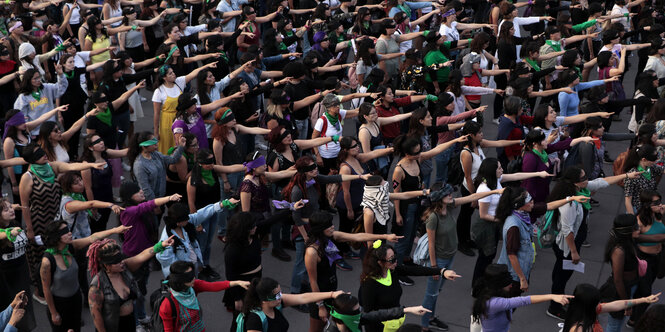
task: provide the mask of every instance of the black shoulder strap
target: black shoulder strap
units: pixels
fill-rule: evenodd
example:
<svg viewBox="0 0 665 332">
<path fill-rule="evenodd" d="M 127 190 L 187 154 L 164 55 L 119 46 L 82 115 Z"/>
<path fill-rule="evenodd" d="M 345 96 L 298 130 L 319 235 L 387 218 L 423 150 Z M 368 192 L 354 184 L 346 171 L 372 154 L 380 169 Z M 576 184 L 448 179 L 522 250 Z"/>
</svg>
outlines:
<svg viewBox="0 0 665 332">
<path fill-rule="evenodd" d="M 44 257 L 45 257 L 49 260 L 51 273 L 51 278 L 53 278 L 53 275 L 55 271 L 57 262 L 56 263 L 55 256 L 48 252 L 44 252 Z"/>
</svg>

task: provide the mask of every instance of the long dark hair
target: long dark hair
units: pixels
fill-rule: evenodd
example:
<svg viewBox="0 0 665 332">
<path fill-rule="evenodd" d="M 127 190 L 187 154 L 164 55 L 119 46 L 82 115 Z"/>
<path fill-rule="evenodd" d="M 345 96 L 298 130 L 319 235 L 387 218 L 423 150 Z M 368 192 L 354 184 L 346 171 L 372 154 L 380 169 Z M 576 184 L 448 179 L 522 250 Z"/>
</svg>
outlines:
<svg viewBox="0 0 665 332">
<path fill-rule="evenodd" d="M 498 38 L 498 42 L 504 42 L 511 45 L 514 45 L 513 34 L 510 33 L 510 29 L 514 26 L 513 22 L 509 21 L 504 21 L 502 24 L 501 30 L 499 32 Z"/>
<path fill-rule="evenodd" d="M 87 35 L 91 38 L 93 43 L 96 42 L 96 41 L 98 37 L 96 32 L 96 26 L 97 24 L 101 24 L 101 20 L 97 17 L 93 15 L 86 20 L 86 22 L 88 26 Z M 99 37 L 104 37 L 109 38 L 108 35 L 107 31 L 103 24 L 102 25 L 101 34 L 103 34 Z"/>
<path fill-rule="evenodd" d="M 136 159 L 141 153 L 143 148 L 139 146 L 139 143 L 149 140 L 153 133 L 148 131 L 144 131 L 142 132 L 138 132 L 133 135 L 129 141 L 128 146 L 128 151 L 127 155 L 129 163 L 133 169 L 133 164 Z"/>
<path fill-rule="evenodd" d="M 409 126 L 407 135 L 413 137 L 420 137 L 424 135 L 426 129 L 424 125 L 419 121 L 426 118 L 426 117 L 429 112 L 425 107 L 421 107 L 411 112 L 413 113 L 409 121 Z"/>
<path fill-rule="evenodd" d="M 588 284 L 578 284 L 573 293 L 574 298 L 571 299 L 564 323 L 563 331 L 569 331 L 574 327 L 581 326 L 583 332 L 591 332 L 597 319 L 597 315 L 596 308 L 600 301 L 600 293 L 598 289 L 592 285 Z"/>
<path fill-rule="evenodd" d="M 605 248 L 604 255 L 604 261 L 608 263 L 612 263 L 612 254 L 616 248 L 622 249 L 624 253 L 624 261 L 629 260 L 636 260 L 636 252 L 634 242 L 632 236 L 633 231 L 637 225 L 637 219 L 635 215 L 629 214 L 620 214 L 615 217 L 608 241 Z M 637 270 L 637 263 L 636 265 L 635 264 Z"/>
<path fill-rule="evenodd" d="M 227 228 L 227 235 L 228 243 L 224 250 L 230 246 L 234 245 L 240 248 L 246 248 L 249 244 L 249 236 L 252 229 L 256 224 L 254 218 L 251 213 L 247 212 L 238 212 L 233 215 L 229 220 Z"/>
<path fill-rule="evenodd" d="M 358 52 L 355 59 L 356 62 L 361 59 L 362 59 L 365 66 L 370 67 L 374 65 L 379 63 L 378 57 L 375 52 L 373 55 L 369 50 L 375 48 L 374 43 L 371 39 L 364 39 L 359 42 L 357 46 Z"/>
<path fill-rule="evenodd" d="M 31 82 L 33 77 L 35 73 L 39 73 L 39 71 L 38 70 L 34 68 L 30 68 L 25 71 L 22 78 L 19 90 L 20 95 L 21 94 L 28 95 L 30 94 L 34 91 L 34 87 L 33 87 Z M 43 83 L 40 83 L 40 85 L 37 89 L 43 89 Z"/>
<path fill-rule="evenodd" d="M 521 196 L 525 195 L 526 189 L 522 187 L 506 187 L 503 192 L 497 205 L 496 212 L 496 217 L 502 224 L 505 222 L 506 218 L 513 214 L 514 210 L 520 207 L 515 208 L 515 203 Z"/>
<path fill-rule="evenodd" d="M 490 264 L 483 273 L 483 275 L 475 281 L 472 287 L 472 295 L 474 298 L 472 309 L 472 321 L 479 322 L 483 318 L 488 317 L 488 306 L 487 304 L 490 299 L 495 297 L 508 298 L 510 297 L 510 292 L 505 290 L 497 284 L 493 279 L 502 278 L 511 278 L 506 265 L 500 264 Z M 510 312 L 509 309 L 506 313 L 506 317 L 510 320 Z"/>
<path fill-rule="evenodd" d="M 545 130 L 546 129 L 551 129 L 546 127 L 546 118 L 548 117 L 549 113 L 549 109 L 550 105 L 546 104 L 539 104 L 535 109 L 533 113 L 533 120 L 532 124 L 534 128 L 539 127 Z M 556 124 L 553 123 L 553 128 L 556 128 Z"/>
<path fill-rule="evenodd" d="M 39 133 L 37 137 L 37 141 L 45 152 L 47 156 L 50 161 L 57 161 L 56 153 L 54 147 L 49 140 L 50 134 L 58 127 L 56 122 L 52 121 L 48 121 L 43 123 L 40 127 Z M 69 149 L 65 141 L 61 140 L 58 144 L 60 144 L 65 150 Z"/>
<path fill-rule="evenodd" d="M 469 121 L 466 121 L 463 128 L 462 129 L 462 135 L 476 135 L 482 131 L 482 125 L 478 122 L 471 120 L 467 120 Z M 468 136 L 470 137 L 467 137 L 467 141 L 463 143 L 463 147 L 467 147 L 473 151 L 476 147 L 472 137 Z"/>
<path fill-rule="evenodd" d="M 402 134 L 397 137 L 393 142 L 394 148 L 394 154 L 398 156 L 404 156 L 415 149 L 417 145 L 422 147 L 420 137 L 415 137 Z"/>
<path fill-rule="evenodd" d="M 288 185 L 284 188 L 282 192 L 282 196 L 285 200 L 290 201 L 293 188 L 297 186 L 303 194 L 303 198 L 307 199 L 306 173 L 297 172 L 291 179 Z M 311 156 L 307 155 L 303 156 L 296 160 L 295 167 L 298 169 L 306 167 L 311 163 L 315 163 L 315 160 Z M 321 190 L 317 180 L 314 185 L 315 188 L 320 196 Z"/>
<path fill-rule="evenodd" d="M 477 188 L 481 183 L 485 183 L 490 190 L 496 190 L 497 186 L 498 179 L 496 175 L 496 172 L 499 166 L 498 159 L 491 157 L 484 159 L 479 167 L 476 178 L 474 180 L 474 187 Z"/>
<path fill-rule="evenodd" d="M 654 70 L 646 70 L 639 74 L 639 80 L 636 87 L 636 91 L 638 90 L 647 97 L 655 99 L 659 99 L 659 96 L 657 88 L 653 86 L 653 81 L 659 78 L 657 76 Z"/>
<path fill-rule="evenodd" d="M 357 145 L 361 145 L 360 144 L 359 140 L 355 137 L 351 136 L 345 136 L 339 141 L 340 146 L 340 150 L 338 154 L 337 161 L 339 167 L 348 157 L 349 155 L 349 152 L 354 144 L 354 143 Z"/>
<path fill-rule="evenodd" d="M 381 240 L 381 245 L 377 248 L 371 248 L 367 253 L 363 262 L 363 270 L 360 277 L 360 281 L 363 282 L 369 279 L 374 279 L 383 277 L 383 269 L 379 262 L 386 259 L 388 250 L 393 250 L 394 253 L 394 248 L 385 242 L 386 241 Z"/>
<path fill-rule="evenodd" d="M 265 298 L 271 295 L 274 290 L 279 286 L 279 283 L 275 280 L 271 278 L 254 278 L 251 283 L 245 295 L 243 303 L 242 313 L 246 316 L 253 310 L 257 309 L 261 310 L 261 304 Z"/>
<path fill-rule="evenodd" d="M 191 186 L 196 186 L 200 184 L 207 184 L 203 182 L 202 177 L 201 172 L 202 174 L 202 166 L 197 162 L 195 162 L 192 167 L 191 171 L 190 180 Z M 210 155 L 214 156 L 212 151 L 208 149 L 204 148 L 199 150 L 196 156 L 196 161 L 199 161 L 207 159 Z M 209 183 L 206 185 L 214 185 Z"/>
<path fill-rule="evenodd" d="M 643 145 L 635 147 L 629 150 L 628 154 L 624 163 L 624 172 L 628 173 L 627 172 L 634 168 L 637 168 L 642 158 L 647 158 L 656 154 L 657 152 L 656 148 L 650 144 L 643 144 Z"/>
<path fill-rule="evenodd" d="M 206 82 L 207 76 L 211 71 L 207 68 L 200 71 L 197 75 L 196 81 L 197 83 L 197 91 L 198 99 L 201 105 L 205 105 L 212 102 L 208 94 L 212 88 L 212 87 L 204 83 Z"/>
<path fill-rule="evenodd" d="M 178 202 L 169 207 L 167 215 L 163 218 L 165 223 L 166 233 L 168 236 L 172 233 L 171 231 L 177 228 L 177 223 L 189 219 L 189 208 L 184 203 Z M 183 233 L 186 233 L 194 248 L 199 246 L 197 239 L 197 232 L 194 225 L 188 222 L 183 228 Z M 175 235 L 173 247 L 174 252 L 178 250 L 187 250 L 183 242 Z"/>
<path fill-rule="evenodd" d="M 325 235 L 325 228 L 321 227 L 323 225 L 327 225 L 332 224 L 333 219 L 333 215 L 329 213 L 322 211 L 316 211 L 311 215 L 309 219 L 309 223 L 311 227 L 308 233 L 308 239 L 305 244 L 305 248 L 311 246 L 315 244 L 317 245 L 316 250 L 320 258 L 324 258 L 326 254 L 326 248 L 331 238 Z"/>
<path fill-rule="evenodd" d="M 658 199 L 662 199 L 662 195 L 658 191 L 652 190 L 645 190 L 640 192 L 640 197 L 641 206 L 638 212 L 638 216 L 639 220 L 642 225 L 646 226 L 653 225 L 654 219 L 659 220 L 663 217 L 660 213 L 654 213 L 651 208 L 652 207 L 653 197 L 658 197 Z"/>
</svg>

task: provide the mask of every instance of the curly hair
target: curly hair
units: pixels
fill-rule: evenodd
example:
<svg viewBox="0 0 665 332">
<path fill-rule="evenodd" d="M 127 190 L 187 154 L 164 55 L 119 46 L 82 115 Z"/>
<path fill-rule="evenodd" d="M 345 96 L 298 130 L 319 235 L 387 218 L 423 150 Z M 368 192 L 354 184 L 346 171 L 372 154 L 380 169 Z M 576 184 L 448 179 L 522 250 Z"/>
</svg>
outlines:
<svg viewBox="0 0 665 332">
<path fill-rule="evenodd" d="M 381 241 L 380 247 L 376 248 L 370 248 L 364 259 L 363 264 L 363 270 L 360 277 L 361 282 L 374 278 L 379 278 L 383 277 L 383 269 L 381 265 L 380 266 L 380 261 L 384 260 L 387 256 L 388 250 L 392 250 L 395 252 L 393 247 L 385 242 L 386 241 Z"/>
</svg>

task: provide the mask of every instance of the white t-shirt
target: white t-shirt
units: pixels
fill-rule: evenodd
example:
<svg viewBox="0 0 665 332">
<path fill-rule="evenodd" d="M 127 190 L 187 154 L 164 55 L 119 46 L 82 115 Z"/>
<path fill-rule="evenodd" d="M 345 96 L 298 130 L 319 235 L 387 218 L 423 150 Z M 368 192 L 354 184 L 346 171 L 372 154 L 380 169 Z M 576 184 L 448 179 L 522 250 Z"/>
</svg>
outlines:
<svg viewBox="0 0 665 332">
<path fill-rule="evenodd" d="M 153 102 L 161 103 L 163 104 L 166 100 L 167 96 L 170 97 L 175 98 L 179 97 L 183 90 L 186 85 L 186 81 L 185 76 L 181 76 L 176 78 L 174 86 L 170 88 L 165 87 L 167 86 L 162 85 L 157 89 L 154 92 L 152 99 Z"/>
<path fill-rule="evenodd" d="M 81 51 L 76 53 L 74 57 L 75 67 L 78 68 L 86 68 L 87 64 L 90 60 L 90 51 Z M 83 91 L 87 93 L 87 86 L 85 74 L 81 74 L 80 77 L 80 81 Z"/>
<path fill-rule="evenodd" d="M 619 7 L 619 6 L 615 4 L 612 9 L 610 15 L 614 15 L 621 14 L 621 15 L 629 13 L 627 6 Z M 612 19 L 612 23 L 620 22 L 623 25 L 625 30 L 629 30 L 628 18 L 621 16 L 623 17 Z"/>
<path fill-rule="evenodd" d="M 622 44 L 616 44 L 614 45 L 613 45 L 612 49 L 610 49 L 605 46 L 604 46 L 600 49 L 599 53 L 605 51 L 609 51 L 613 53 L 617 58 L 616 64 L 614 68 L 616 68 L 616 67 L 621 59 L 621 50 Z"/>
<path fill-rule="evenodd" d="M 454 41 L 459 40 L 459 33 L 456 27 L 458 22 L 454 20 L 451 24 L 451 28 L 444 24 L 441 24 L 440 30 L 439 31 L 441 36 L 446 36 L 446 41 Z"/>
<path fill-rule="evenodd" d="M 323 145 L 318 148 L 320 154 L 322 158 L 336 158 L 340 150 L 340 146 L 338 142 L 330 142 Z M 326 132 L 321 135 L 323 137 L 331 137 L 337 135 L 342 135 L 342 124 L 340 120 L 338 126 L 334 126 L 328 122 Z M 319 118 L 315 124 L 314 129 L 321 132 L 323 127 L 323 119 Z M 347 110 L 340 109 L 339 112 L 341 119 L 344 119 L 347 112 Z"/>
<path fill-rule="evenodd" d="M 500 194 L 492 194 L 478 200 L 481 203 L 489 203 L 488 211 L 488 215 L 494 216 L 501 196 Z M 477 187 L 476 193 L 480 193 L 492 191 L 490 190 L 486 183 L 482 183 Z M 502 187 L 501 183 L 499 178 L 497 181 L 497 185 L 496 189 L 501 189 Z"/>
</svg>

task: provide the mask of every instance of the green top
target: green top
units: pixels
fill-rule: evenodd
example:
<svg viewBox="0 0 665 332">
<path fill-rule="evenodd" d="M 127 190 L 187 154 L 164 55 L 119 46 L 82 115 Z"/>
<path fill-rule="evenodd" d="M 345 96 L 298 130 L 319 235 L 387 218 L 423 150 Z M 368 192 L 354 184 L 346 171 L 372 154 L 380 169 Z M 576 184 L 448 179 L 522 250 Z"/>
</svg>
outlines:
<svg viewBox="0 0 665 332">
<path fill-rule="evenodd" d="M 596 24 L 598 20 L 594 19 L 589 21 L 572 26 L 572 28 L 573 32 L 577 33 L 586 29 Z"/>
<path fill-rule="evenodd" d="M 456 227 L 456 222 L 452 215 L 451 209 L 452 211 L 453 206 L 448 206 L 446 215 L 435 213 L 431 213 L 426 220 L 426 229 L 431 230 L 436 230 L 435 237 L 435 248 L 436 258 L 448 259 L 453 257 L 457 250 L 458 243 Z"/>
<path fill-rule="evenodd" d="M 438 49 L 434 51 L 430 51 L 425 57 L 424 60 L 424 64 L 429 67 L 429 66 L 438 64 L 442 64 L 450 60 Z M 450 72 L 450 67 L 443 67 L 438 69 L 436 74 L 437 78 L 437 82 L 444 83 L 448 81 L 448 77 Z M 446 41 L 443 45 L 449 50 L 452 42 Z M 427 82 L 432 82 L 431 75 L 427 74 L 425 78 Z"/>
</svg>

